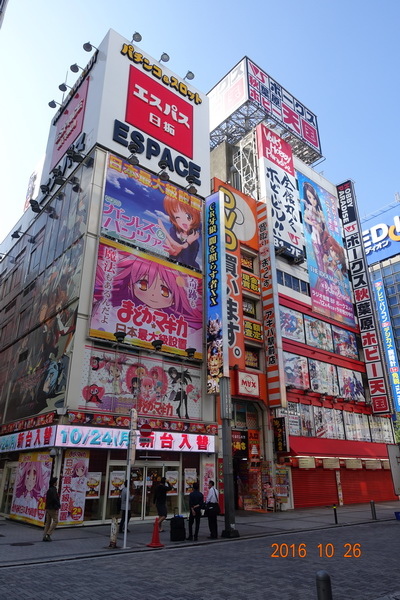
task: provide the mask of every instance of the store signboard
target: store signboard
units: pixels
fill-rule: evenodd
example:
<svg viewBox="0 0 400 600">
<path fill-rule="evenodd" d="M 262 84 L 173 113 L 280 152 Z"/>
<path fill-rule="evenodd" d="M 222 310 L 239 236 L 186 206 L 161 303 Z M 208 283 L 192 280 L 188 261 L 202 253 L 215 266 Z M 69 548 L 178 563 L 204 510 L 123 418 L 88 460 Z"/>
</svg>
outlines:
<svg viewBox="0 0 400 600">
<path fill-rule="evenodd" d="M 282 126 L 289 132 L 293 134 L 317 153 L 316 157 L 322 156 L 316 115 L 300 102 L 276 81 L 246 56 L 209 92 L 208 96 L 210 100 L 210 130 L 212 131 L 237 112 L 247 103 L 252 106 L 252 114 L 258 110 L 260 122 L 268 117 Z"/>
<path fill-rule="evenodd" d="M 391 385 L 392 393 L 392 398 L 395 405 L 395 410 L 400 412 L 400 372 L 396 344 L 389 311 L 383 280 L 379 280 L 373 282 L 377 309 L 380 325 L 383 345 L 387 361 L 386 361 L 389 380 Z"/>
<path fill-rule="evenodd" d="M 290 448 L 289 443 L 288 429 L 287 426 L 286 417 L 275 417 L 272 422 L 274 439 L 274 448 L 275 452 L 289 452 Z"/>
<path fill-rule="evenodd" d="M 346 469 L 362 469 L 362 459 L 352 458 L 350 459 L 345 459 L 345 465 Z"/>
<path fill-rule="evenodd" d="M 110 449 L 127 449 L 129 437 L 129 430 L 124 430 L 112 428 L 101 428 L 78 426 L 58 425 L 55 443 L 57 447 L 67 448 Z M 211 453 L 215 451 L 215 437 L 210 435 L 198 434 L 200 435 L 185 433 L 153 431 L 150 436 L 143 441 L 140 440 L 140 431 L 136 430 L 136 437 L 139 441 L 136 446 L 137 450 L 143 449 L 148 450 L 167 450 L 185 452 L 202 452 Z"/>
<path fill-rule="evenodd" d="M 260 393 L 259 380 L 259 375 L 238 371 L 238 395 L 244 396 L 248 396 L 259 397 Z"/>
<path fill-rule="evenodd" d="M 256 133 L 260 178 L 260 192 L 262 198 L 267 198 L 271 206 L 271 212 L 274 246 L 279 252 L 300 262 L 304 259 L 303 245 L 304 239 L 299 208 L 299 200 L 293 160 L 293 155 L 291 146 L 271 130 L 267 128 L 263 123 L 256 128 Z"/>
<path fill-rule="evenodd" d="M 322 460 L 322 464 L 324 469 L 339 469 L 340 467 L 340 463 L 339 458 L 332 458 L 328 457 L 330 458 L 323 458 Z"/>
<path fill-rule="evenodd" d="M 353 183 L 349 180 L 337 186 L 340 211 L 343 227 L 353 291 L 365 362 L 367 367 L 367 375 L 373 413 L 390 413 L 390 406 L 383 369 L 375 313 L 366 257 L 364 251 Z"/>
<path fill-rule="evenodd" d="M 398 201 L 395 206 L 383 214 L 377 215 L 373 218 L 362 220 L 363 231 L 362 232 L 363 242 L 368 264 L 371 265 L 387 259 L 400 253 L 400 215 Z"/>
<path fill-rule="evenodd" d="M 365 462 L 365 468 L 368 470 L 378 470 L 382 469 L 382 466 L 380 460 L 370 459 L 372 460 L 367 459 L 363 462 Z"/>
<path fill-rule="evenodd" d="M 52 447 L 54 446 L 56 427 L 54 426 L 46 426 L 48 427 L 39 428 L 17 432 L 0 436 L 0 453 L 12 452 L 26 450 L 32 451 L 39 448 Z"/>
</svg>

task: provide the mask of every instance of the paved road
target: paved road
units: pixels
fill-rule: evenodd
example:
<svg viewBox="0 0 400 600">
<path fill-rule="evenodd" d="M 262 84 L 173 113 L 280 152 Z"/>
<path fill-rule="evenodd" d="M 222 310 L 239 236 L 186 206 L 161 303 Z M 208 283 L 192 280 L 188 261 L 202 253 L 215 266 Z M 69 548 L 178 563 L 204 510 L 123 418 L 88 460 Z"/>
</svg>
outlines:
<svg viewBox="0 0 400 600">
<path fill-rule="evenodd" d="M 3 566 L 0 572 L 0 599 L 15 600 L 76 600 L 119 600 L 123 599 L 160 600 L 317 600 L 316 583 L 316 571 L 324 570 L 330 573 L 334 600 L 394 600 L 400 597 L 400 580 L 398 574 L 399 538 L 399 523 L 395 520 L 310 531 L 280 533 L 252 539 L 220 540 L 211 544 L 200 544 L 196 546 L 158 549 L 142 552 L 56 562 L 39 565 Z"/>
</svg>

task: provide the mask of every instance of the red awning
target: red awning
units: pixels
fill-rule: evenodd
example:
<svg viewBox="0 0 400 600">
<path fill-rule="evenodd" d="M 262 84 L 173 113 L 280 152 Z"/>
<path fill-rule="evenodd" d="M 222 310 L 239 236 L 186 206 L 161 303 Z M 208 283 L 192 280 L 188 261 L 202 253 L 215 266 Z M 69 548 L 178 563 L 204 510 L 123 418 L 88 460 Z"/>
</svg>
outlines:
<svg viewBox="0 0 400 600">
<path fill-rule="evenodd" d="M 385 443 L 377 443 L 356 441 L 327 439 L 290 436 L 290 455 L 295 456 L 324 456 L 347 457 L 368 458 L 387 459 L 388 455 Z"/>
</svg>

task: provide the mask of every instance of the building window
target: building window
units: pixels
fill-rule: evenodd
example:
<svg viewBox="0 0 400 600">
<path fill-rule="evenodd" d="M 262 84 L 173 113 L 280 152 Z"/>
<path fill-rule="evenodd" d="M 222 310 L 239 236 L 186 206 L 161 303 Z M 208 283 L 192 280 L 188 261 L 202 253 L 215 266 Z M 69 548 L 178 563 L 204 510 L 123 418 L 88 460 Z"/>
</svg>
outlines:
<svg viewBox="0 0 400 600">
<path fill-rule="evenodd" d="M 248 346 L 245 346 L 245 365 L 247 368 L 256 369 L 260 370 L 260 349 Z"/>
<path fill-rule="evenodd" d="M 277 270 L 277 280 L 278 284 L 279 284 L 294 290 L 294 291 L 299 292 L 308 296 L 310 296 L 310 292 L 309 283 L 302 280 L 287 273 L 280 271 L 282 270 Z"/>
</svg>

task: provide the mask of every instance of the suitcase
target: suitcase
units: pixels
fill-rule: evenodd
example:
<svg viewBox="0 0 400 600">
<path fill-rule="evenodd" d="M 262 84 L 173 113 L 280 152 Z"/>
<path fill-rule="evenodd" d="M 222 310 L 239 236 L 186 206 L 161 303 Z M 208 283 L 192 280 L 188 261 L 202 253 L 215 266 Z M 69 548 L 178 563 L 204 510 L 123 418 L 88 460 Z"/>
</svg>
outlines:
<svg viewBox="0 0 400 600">
<path fill-rule="evenodd" d="M 178 514 L 178 510 L 176 507 L 174 510 L 174 515 L 170 521 L 170 541 L 185 541 L 186 537 L 185 521 L 184 517 Z"/>
</svg>

